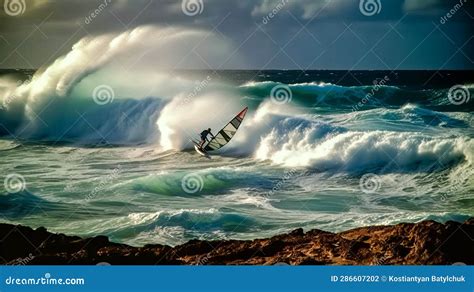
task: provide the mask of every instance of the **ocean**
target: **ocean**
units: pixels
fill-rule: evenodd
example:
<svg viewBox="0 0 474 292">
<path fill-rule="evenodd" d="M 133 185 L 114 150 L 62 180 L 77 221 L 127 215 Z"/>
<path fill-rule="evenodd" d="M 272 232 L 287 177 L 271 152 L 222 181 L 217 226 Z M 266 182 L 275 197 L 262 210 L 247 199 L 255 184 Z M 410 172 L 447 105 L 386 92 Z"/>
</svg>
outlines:
<svg viewBox="0 0 474 292">
<path fill-rule="evenodd" d="M 443 222 L 449 220 L 462 221 L 474 215 L 474 76 L 472 71 L 316 71 L 278 70 L 255 71 L 231 70 L 175 70 L 120 76 L 112 69 L 87 72 L 78 77 L 53 66 L 44 70 L 0 70 L 0 222 L 20 224 L 32 227 L 44 226 L 50 231 L 82 236 L 107 235 L 111 240 L 136 246 L 153 243 L 177 245 L 192 239 L 251 239 L 267 237 L 300 228 L 307 230 L 316 228 L 334 232 L 362 226 L 391 224 L 431 219 Z M 214 134 L 247 105 L 250 110 L 231 142 L 207 159 L 195 153 L 190 139 L 199 139 L 199 133 L 210 126 Z"/>
</svg>

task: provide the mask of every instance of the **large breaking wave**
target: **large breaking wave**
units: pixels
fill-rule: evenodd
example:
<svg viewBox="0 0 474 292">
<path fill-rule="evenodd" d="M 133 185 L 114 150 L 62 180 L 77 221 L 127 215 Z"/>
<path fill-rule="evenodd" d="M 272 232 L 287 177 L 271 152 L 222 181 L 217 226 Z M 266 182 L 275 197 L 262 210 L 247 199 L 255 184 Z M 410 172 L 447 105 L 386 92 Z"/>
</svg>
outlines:
<svg viewBox="0 0 474 292">
<path fill-rule="evenodd" d="M 189 140 L 196 137 L 202 128 L 218 129 L 246 104 L 251 106 L 250 114 L 238 134 L 221 155 L 251 156 L 258 160 L 266 160 L 289 167 L 309 167 L 320 170 L 334 170 L 355 171 L 363 169 L 391 170 L 398 169 L 410 170 L 436 168 L 463 163 L 472 164 L 474 149 L 473 136 L 456 129 L 470 129 L 474 125 L 468 104 L 454 111 L 446 96 L 448 90 L 409 90 L 391 86 L 366 86 L 346 87 L 320 82 L 287 85 L 292 92 L 292 102 L 283 104 L 273 102 L 269 96 L 272 88 L 281 83 L 274 82 L 250 82 L 240 85 L 229 84 L 209 77 L 197 81 L 172 71 L 152 70 L 137 55 L 153 46 L 165 61 L 159 62 L 163 68 L 174 48 L 203 37 L 203 32 L 196 30 L 159 29 L 151 27 L 141 27 L 124 33 L 83 39 L 74 46 L 71 52 L 35 74 L 30 82 L 18 85 L 16 80 L 1 78 L 0 91 L 3 106 L 0 112 L 0 136 L 32 142 L 69 143 L 80 145 L 153 145 L 161 151 L 171 150 L 178 151 L 192 149 Z M 98 102 L 95 90 L 104 85 L 111 90 L 108 102 Z M 375 93 L 354 112 L 354 106 L 367 97 L 368 92 Z M 129 66 L 125 72 L 119 70 L 119 66 Z M 147 46 L 142 45 L 144 39 L 150 40 Z M 445 128 L 453 129 L 446 134 Z"/>
</svg>

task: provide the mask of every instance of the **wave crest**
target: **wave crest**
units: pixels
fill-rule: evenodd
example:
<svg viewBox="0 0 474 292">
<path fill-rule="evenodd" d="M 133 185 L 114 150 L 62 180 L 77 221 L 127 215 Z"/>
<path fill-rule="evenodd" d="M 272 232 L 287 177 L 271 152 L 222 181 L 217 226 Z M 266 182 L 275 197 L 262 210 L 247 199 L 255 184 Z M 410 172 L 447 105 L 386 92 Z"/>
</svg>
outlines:
<svg viewBox="0 0 474 292">
<path fill-rule="evenodd" d="M 290 167 L 299 166 L 311 167 L 321 170 L 346 171 L 367 171 L 371 169 L 381 171 L 403 170 L 422 171 L 427 171 L 441 168 L 464 161 L 473 164 L 474 140 L 469 138 L 435 138 L 420 134 L 412 133 L 381 131 L 363 132 L 349 131 L 328 136 L 326 139 L 317 139 L 317 128 L 309 128 L 304 131 L 298 130 L 293 130 L 283 135 L 277 131 L 273 131 L 263 139 L 256 153 L 256 157 L 261 160 L 267 160 Z"/>
</svg>

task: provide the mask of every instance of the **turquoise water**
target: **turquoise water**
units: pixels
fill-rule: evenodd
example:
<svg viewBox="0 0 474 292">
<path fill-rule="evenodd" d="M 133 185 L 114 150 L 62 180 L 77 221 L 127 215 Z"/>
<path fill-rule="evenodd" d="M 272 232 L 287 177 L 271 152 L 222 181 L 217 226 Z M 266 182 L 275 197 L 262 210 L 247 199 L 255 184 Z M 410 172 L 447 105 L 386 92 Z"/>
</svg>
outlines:
<svg viewBox="0 0 474 292">
<path fill-rule="evenodd" d="M 151 243 L 179 244 L 191 239 L 250 239 L 270 236 L 300 227 L 339 231 L 366 225 L 413 222 L 425 219 L 461 221 L 474 215 L 474 184 L 473 175 L 474 141 L 472 100 L 455 105 L 447 98 L 449 88 L 426 88 L 421 85 L 408 88 L 398 84 L 354 86 L 338 86 L 328 82 L 329 76 L 309 76 L 310 82 L 296 82 L 298 73 L 272 71 L 264 74 L 265 80 L 255 81 L 231 72 L 221 72 L 227 81 L 213 79 L 204 85 L 205 76 L 160 77 L 168 86 L 134 94 L 135 87 L 111 80 L 114 99 L 101 105 L 90 96 L 97 83 L 95 75 L 87 77 L 68 92 L 65 99 L 44 91 L 34 95 L 31 86 L 39 86 L 39 80 L 13 88 L 20 95 L 0 110 L 0 176 L 4 182 L 0 197 L 0 221 L 37 227 L 44 226 L 52 231 L 83 236 L 103 234 L 115 241 L 136 245 Z M 197 155 L 189 141 L 205 128 L 219 129 L 246 104 L 250 107 L 248 115 L 231 143 L 208 159 Z M 272 90 L 278 85 L 291 93 L 272 98 Z M 382 77 L 373 72 L 364 72 L 362 77 L 371 81 Z M 463 84 L 468 93 L 473 94 L 472 85 Z M 30 95 L 22 97 L 20 90 L 30 90 Z M 8 89 L 3 89 L 4 105 Z"/>
</svg>

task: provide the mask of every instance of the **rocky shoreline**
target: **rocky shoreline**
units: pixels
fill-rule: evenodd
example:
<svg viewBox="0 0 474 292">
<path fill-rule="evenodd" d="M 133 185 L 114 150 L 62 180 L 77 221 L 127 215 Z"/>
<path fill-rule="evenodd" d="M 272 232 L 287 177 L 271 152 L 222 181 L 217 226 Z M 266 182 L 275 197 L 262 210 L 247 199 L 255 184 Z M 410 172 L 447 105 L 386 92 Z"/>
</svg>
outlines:
<svg viewBox="0 0 474 292">
<path fill-rule="evenodd" d="M 474 217 L 463 223 L 450 221 L 443 224 L 433 221 L 424 221 L 417 223 L 404 223 L 388 226 L 375 226 L 358 228 L 338 233 L 333 233 L 315 229 L 304 233 L 301 228 L 288 233 L 265 239 L 245 240 L 222 240 L 212 241 L 192 240 L 184 244 L 174 247 L 163 245 L 146 245 L 142 247 L 136 247 L 110 242 L 106 236 L 99 236 L 91 238 L 83 238 L 51 233 L 42 227 L 35 229 L 19 225 L 0 224 L 0 259 L 2 265 L 63 265 L 67 264 L 92 265 L 100 264 L 145 265 L 270 265 L 280 264 L 301 265 L 425 265 L 474 264 Z"/>
</svg>

